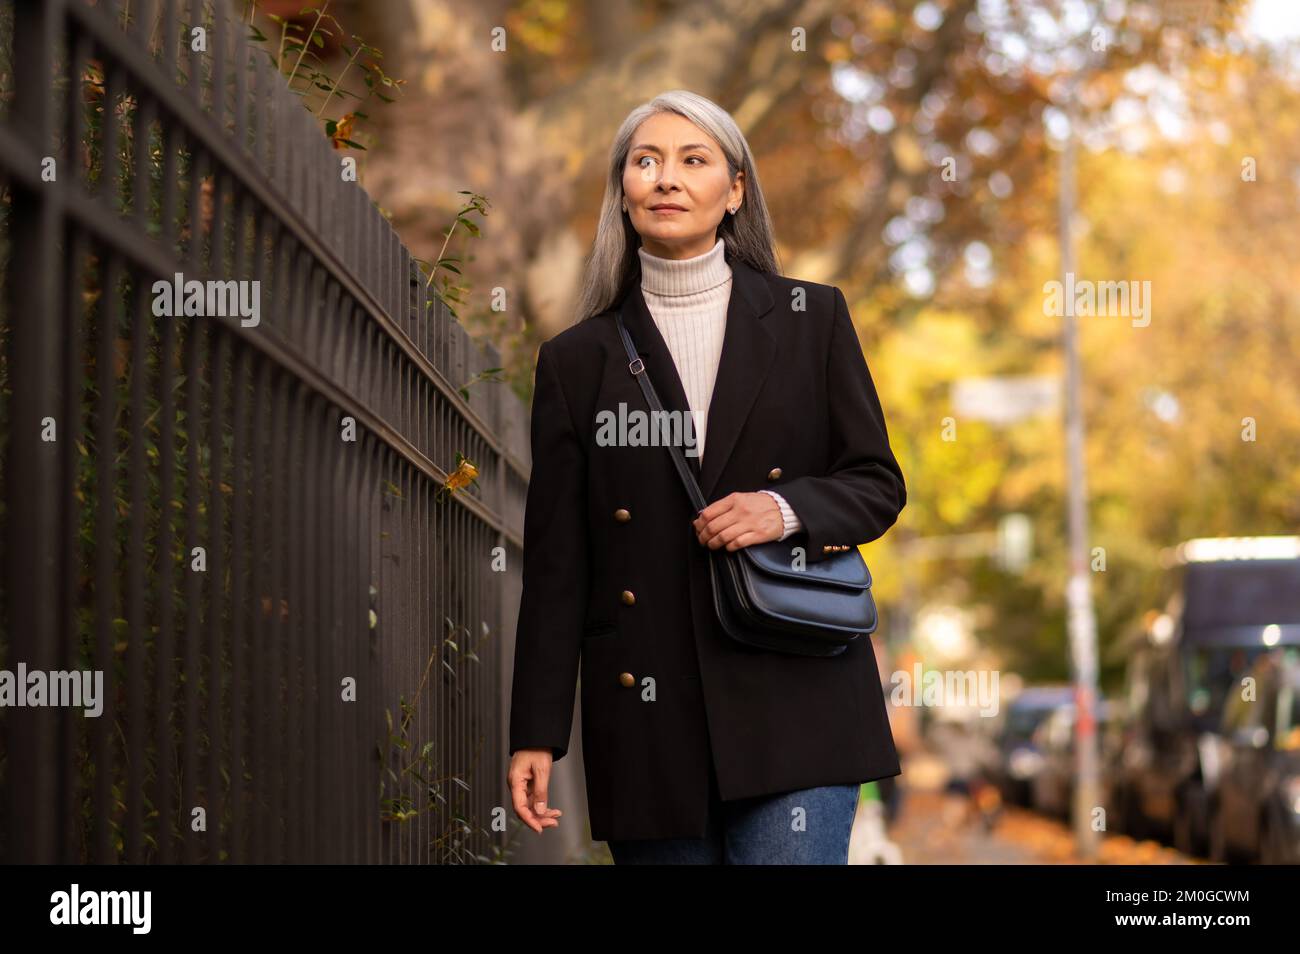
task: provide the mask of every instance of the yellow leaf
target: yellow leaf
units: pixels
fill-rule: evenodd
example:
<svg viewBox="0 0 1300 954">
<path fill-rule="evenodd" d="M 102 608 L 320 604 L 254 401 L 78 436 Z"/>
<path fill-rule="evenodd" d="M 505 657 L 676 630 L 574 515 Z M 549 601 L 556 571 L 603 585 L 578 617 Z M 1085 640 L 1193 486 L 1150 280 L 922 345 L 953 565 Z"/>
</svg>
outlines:
<svg viewBox="0 0 1300 954">
<path fill-rule="evenodd" d="M 351 138 L 353 127 L 355 117 L 353 113 L 348 113 L 337 122 L 335 128 L 334 132 L 331 138 L 334 148 L 339 149 L 348 148 L 346 141 Z"/>
<path fill-rule="evenodd" d="M 462 459 L 456 470 L 449 475 L 444 485 L 444 489 L 454 492 L 467 486 L 478 476 L 478 469 L 467 459 Z"/>
</svg>

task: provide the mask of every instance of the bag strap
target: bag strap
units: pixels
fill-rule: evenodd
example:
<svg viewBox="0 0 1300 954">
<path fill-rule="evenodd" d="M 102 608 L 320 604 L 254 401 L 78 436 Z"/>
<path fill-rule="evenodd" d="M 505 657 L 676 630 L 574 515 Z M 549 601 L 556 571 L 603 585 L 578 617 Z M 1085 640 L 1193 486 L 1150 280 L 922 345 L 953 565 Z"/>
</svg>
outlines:
<svg viewBox="0 0 1300 954">
<path fill-rule="evenodd" d="M 616 312 L 615 316 L 622 341 L 629 360 L 629 372 L 636 378 L 652 412 L 660 412 L 664 409 L 645 369 L 644 361 L 639 357 L 632 339 L 623 321 L 621 314 Z M 685 459 L 682 449 L 674 443 L 668 442 L 668 448 L 689 498 L 697 512 L 705 508 L 707 503 L 699 486 Z"/>
</svg>

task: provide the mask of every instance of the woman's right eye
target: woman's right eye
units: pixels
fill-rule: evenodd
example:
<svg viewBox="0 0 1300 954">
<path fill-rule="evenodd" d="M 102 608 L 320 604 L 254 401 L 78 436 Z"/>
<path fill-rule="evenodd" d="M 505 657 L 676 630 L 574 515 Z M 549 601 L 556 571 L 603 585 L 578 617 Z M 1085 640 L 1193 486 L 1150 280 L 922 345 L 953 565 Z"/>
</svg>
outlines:
<svg viewBox="0 0 1300 954">
<path fill-rule="evenodd" d="M 648 159 L 653 161 L 654 157 L 647 155 L 639 158 L 636 163 L 639 167 L 644 168 L 643 162 Z"/>
</svg>

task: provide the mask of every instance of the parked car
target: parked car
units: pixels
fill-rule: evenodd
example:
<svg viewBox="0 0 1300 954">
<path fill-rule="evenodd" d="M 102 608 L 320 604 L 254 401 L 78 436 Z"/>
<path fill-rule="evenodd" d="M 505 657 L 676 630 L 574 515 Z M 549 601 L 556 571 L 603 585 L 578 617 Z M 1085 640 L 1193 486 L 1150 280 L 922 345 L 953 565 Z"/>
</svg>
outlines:
<svg viewBox="0 0 1300 954">
<path fill-rule="evenodd" d="M 1258 659 L 1246 675 L 1252 681 L 1231 694 L 1225 708 L 1222 733 L 1229 745 L 1210 812 L 1210 856 L 1217 861 L 1258 861 L 1271 864 L 1300 864 L 1300 649 L 1274 650 Z"/>
<path fill-rule="evenodd" d="M 1030 781 L 1031 796 L 1030 802 L 1035 811 L 1045 815 L 1068 820 L 1071 816 L 1077 781 L 1076 752 L 1076 706 L 1072 702 L 1059 705 L 1040 723 L 1034 734 L 1032 741 L 1041 758 L 1039 769 Z M 1109 763 L 1118 740 L 1116 725 L 1121 715 L 1121 707 L 1112 700 L 1103 699 L 1098 702 L 1095 718 L 1098 746 L 1099 797 L 1105 798 L 1105 766 Z"/>
<path fill-rule="evenodd" d="M 1206 538 L 1181 544 L 1167 584 L 1171 592 L 1164 612 L 1152 612 L 1125 649 L 1129 656 L 1125 701 L 1128 716 L 1121 754 L 1115 763 L 1111 788 L 1111 810 L 1119 828 L 1135 837 L 1164 837 L 1187 854 L 1206 854 L 1209 846 L 1209 810 L 1227 748 L 1221 729 L 1225 703 L 1241 677 L 1260 656 L 1277 646 L 1300 645 L 1300 537 Z"/>
<path fill-rule="evenodd" d="M 1074 695 L 1072 687 L 1055 685 L 1025 688 L 1008 705 L 996 738 L 998 761 L 994 769 L 994 778 L 1005 802 L 1025 806 L 1030 805 L 1032 780 L 1043 765 L 1042 755 L 1032 738 L 1041 722 L 1061 705 L 1072 704 Z"/>
</svg>

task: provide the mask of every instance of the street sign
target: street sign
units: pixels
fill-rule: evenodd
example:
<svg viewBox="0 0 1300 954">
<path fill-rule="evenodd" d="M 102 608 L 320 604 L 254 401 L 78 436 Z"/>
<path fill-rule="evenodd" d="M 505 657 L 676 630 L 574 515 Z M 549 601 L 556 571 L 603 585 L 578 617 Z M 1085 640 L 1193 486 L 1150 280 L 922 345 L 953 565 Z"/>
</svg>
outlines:
<svg viewBox="0 0 1300 954">
<path fill-rule="evenodd" d="M 959 416 L 983 420 L 1000 425 L 1010 424 L 1027 417 L 1055 411 L 1059 405 L 1060 383 L 1058 378 L 1050 376 L 1003 376 L 960 379 L 954 383 L 951 393 L 952 405 Z"/>
<path fill-rule="evenodd" d="M 1031 555 L 1032 533 L 1032 522 L 1026 514 L 1016 512 L 1004 515 L 999 521 L 997 544 L 997 562 L 1005 571 L 1013 573 L 1022 573 L 1028 564 Z"/>
</svg>

